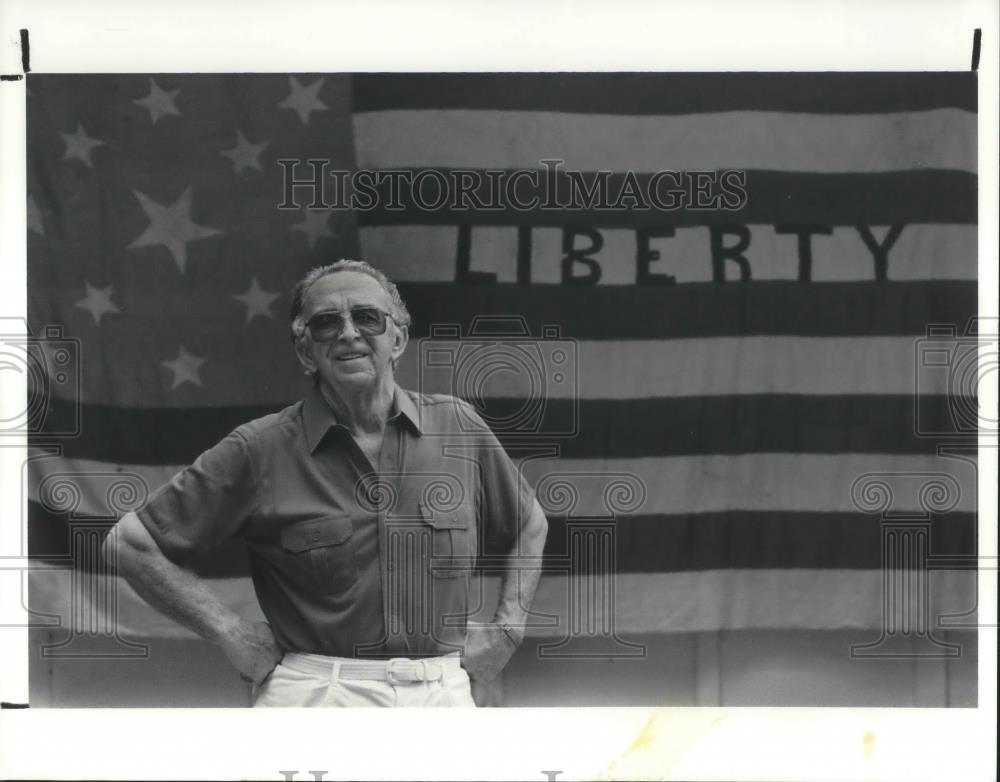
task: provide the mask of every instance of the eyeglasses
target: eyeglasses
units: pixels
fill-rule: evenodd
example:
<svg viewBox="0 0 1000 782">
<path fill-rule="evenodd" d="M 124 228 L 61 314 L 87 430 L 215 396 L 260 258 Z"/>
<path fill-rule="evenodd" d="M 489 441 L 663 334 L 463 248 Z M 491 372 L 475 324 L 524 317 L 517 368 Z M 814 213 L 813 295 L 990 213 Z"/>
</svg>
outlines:
<svg viewBox="0 0 1000 782">
<path fill-rule="evenodd" d="M 333 340 L 343 332 L 346 322 L 345 313 L 336 311 L 327 311 L 314 314 L 305 325 L 315 341 L 321 342 Z M 375 307 L 365 306 L 360 306 L 351 309 L 347 315 L 359 333 L 369 336 L 381 335 L 386 332 L 387 320 L 391 315 Z"/>
</svg>

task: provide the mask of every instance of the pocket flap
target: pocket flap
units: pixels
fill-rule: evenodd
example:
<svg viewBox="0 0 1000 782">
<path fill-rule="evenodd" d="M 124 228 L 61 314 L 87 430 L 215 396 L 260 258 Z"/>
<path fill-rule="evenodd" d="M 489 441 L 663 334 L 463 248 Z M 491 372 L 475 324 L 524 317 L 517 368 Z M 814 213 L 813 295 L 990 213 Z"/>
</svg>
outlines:
<svg viewBox="0 0 1000 782">
<path fill-rule="evenodd" d="M 467 529 L 471 515 L 471 508 L 464 503 L 449 511 L 443 511 L 432 508 L 424 502 L 419 502 L 419 508 L 421 517 L 424 521 L 437 529 Z"/>
<path fill-rule="evenodd" d="M 340 544 L 352 537 L 353 531 L 350 516 L 343 515 L 316 518 L 294 523 L 283 528 L 280 534 L 282 547 L 288 551 L 299 552 L 319 547 Z"/>
</svg>

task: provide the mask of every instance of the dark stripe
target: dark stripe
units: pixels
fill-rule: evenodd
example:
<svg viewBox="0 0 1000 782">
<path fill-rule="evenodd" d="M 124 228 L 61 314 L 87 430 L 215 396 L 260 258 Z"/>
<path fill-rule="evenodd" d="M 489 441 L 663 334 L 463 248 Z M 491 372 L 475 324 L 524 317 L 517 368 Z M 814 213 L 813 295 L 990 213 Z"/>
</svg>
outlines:
<svg viewBox="0 0 1000 782">
<path fill-rule="evenodd" d="M 958 324 L 959 332 L 978 309 L 978 294 L 976 281 L 931 281 L 904 282 L 818 283 L 803 284 L 789 281 L 714 284 L 703 283 L 663 286 L 456 285 L 451 283 L 402 283 L 398 286 L 414 319 L 411 336 L 428 337 L 432 324 L 459 324 L 464 328 L 479 316 L 520 316 L 531 335 L 540 335 L 543 324 L 558 325 L 564 338 L 583 340 L 613 340 L 765 335 L 804 336 L 889 336 L 925 334 L 928 324 Z M 888 276 L 893 275 L 891 252 Z"/>
<path fill-rule="evenodd" d="M 628 340 L 760 336 L 868 337 L 924 335 L 931 324 L 956 324 L 960 335 L 978 307 L 977 283 L 973 280 L 892 280 L 908 259 L 891 249 L 888 260 L 888 282 L 865 281 L 800 283 L 792 280 L 760 280 L 653 285 L 493 284 L 486 282 L 401 282 L 397 284 L 412 316 L 410 353 L 420 349 L 414 340 L 429 337 L 437 325 L 458 326 L 466 337 L 473 322 L 483 323 L 481 316 L 501 316 L 531 335 L 541 335 L 543 325 L 556 325 L 562 338 L 576 340 Z M 28 305 L 39 330 L 50 322 L 60 322 L 58 307 L 39 293 L 48 289 L 42 283 L 28 289 L 37 295 Z M 72 295 L 61 290 L 48 291 L 52 298 Z M 589 271 L 583 265 L 570 269 L 574 276 Z M 72 298 L 63 298 L 61 306 L 68 310 Z M 738 267 L 728 262 L 730 278 Z M 876 264 L 872 260 L 870 273 L 874 276 Z"/>
<path fill-rule="evenodd" d="M 881 567 L 882 528 L 878 516 L 859 513 L 840 513 L 747 511 L 679 515 L 639 516 L 622 519 L 614 525 L 613 541 L 617 550 L 615 560 L 620 572 L 670 572 L 715 569 L 832 569 L 877 569 Z M 976 518 L 974 513 L 952 513 L 933 519 L 931 526 L 930 554 L 974 555 L 976 551 Z M 581 534 L 569 531 L 568 526 L 580 530 L 596 522 L 567 522 L 562 518 L 550 519 L 546 550 L 549 571 L 559 565 L 558 559 L 566 557 L 568 536 Z"/>
<path fill-rule="evenodd" d="M 459 205 L 495 205 L 499 208 L 447 208 L 449 199 L 441 197 L 438 183 L 416 183 L 424 188 L 415 205 L 410 188 L 400 183 L 398 199 L 392 198 L 390 180 L 379 183 L 377 208 L 357 211 L 360 227 L 387 225 L 459 225 L 629 227 L 688 226 L 727 223 L 761 224 L 788 223 L 831 225 L 933 223 L 975 224 L 977 220 L 977 177 L 969 172 L 933 169 L 867 173 L 832 174 L 746 170 L 745 203 L 739 210 L 660 208 L 651 200 L 648 208 L 582 208 L 587 203 L 616 205 L 620 200 L 625 174 L 619 172 L 608 178 L 606 199 L 589 201 L 583 194 L 573 199 L 571 194 L 594 184 L 594 173 L 584 172 L 582 184 L 574 188 L 564 172 L 550 190 L 523 177 L 514 180 L 513 195 L 490 195 L 490 188 L 505 188 L 507 179 L 488 179 L 485 174 L 477 177 L 479 200 L 463 197 Z M 643 200 L 658 197 L 660 206 L 672 207 L 674 203 L 668 191 L 678 183 L 689 189 L 692 178 L 673 180 L 660 177 L 649 187 L 652 171 L 636 174 Z M 456 198 L 462 183 L 448 168 L 440 170 L 447 178 L 451 199 Z M 543 208 L 549 192 L 556 204 L 578 203 L 581 208 Z M 719 182 L 708 195 L 723 197 Z M 532 205 L 537 200 L 538 206 L 515 210 L 514 204 Z M 619 202 L 627 207 L 637 201 L 623 199 Z M 412 176 L 425 169 L 412 169 Z M 436 209 L 438 200 L 446 204 Z"/>
<path fill-rule="evenodd" d="M 27 503 L 28 518 L 28 550 L 31 558 L 66 568 L 92 570 L 96 563 L 91 549 L 77 554 L 73 552 L 73 526 L 82 525 L 96 530 L 101 540 L 116 520 L 87 518 L 71 520 L 68 514 L 52 512 L 43 505 L 31 500 Z M 213 554 L 188 561 L 187 565 L 200 575 L 208 577 L 232 577 L 249 575 L 246 548 L 240 539 L 224 544 Z"/>
<path fill-rule="evenodd" d="M 977 86 L 974 74 L 961 72 L 884 73 L 654 73 L 634 73 L 466 73 L 439 74 L 418 73 L 360 74 L 354 76 L 354 111 L 359 112 L 406 109 L 446 109 L 531 110 L 613 114 L 679 114 L 741 110 L 833 113 L 847 114 L 916 111 L 948 107 L 977 110 Z"/>
<path fill-rule="evenodd" d="M 616 570 L 623 573 L 668 572 L 734 568 L 763 569 L 817 568 L 874 569 L 881 567 L 881 525 L 878 516 L 857 513 L 773 512 L 740 511 L 677 515 L 633 516 L 613 522 Z M 50 513 L 33 501 L 29 505 L 29 555 L 68 567 L 74 566 L 67 517 Z M 976 518 L 974 513 L 952 513 L 932 520 L 930 553 L 935 556 L 965 557 L 976 554 Z M 210 577 L 246 576 L 248 572 L 246 550 L 241 541 L 234 541 L 213 554 L 191 564 L 199 574 Z M 566 521 L 563 517 L 551 517 L 545 551 L 545 568 L 549 573 L 567 569 L 568 536 L 595 522 Z M 486 553 L 493 555 L 501 553 L 487 546 Z M 79 564 L 90 562 L 89 558 L 80 558 Z"/>
<path fill-rule="evenodd" d="M 914 435 L 914 398 L 910 395 L 803 396 L 775 394 L 614 400 L 555 400 L 545 403 L 540 417 L 530 417 L 535 406 L 528 400 L 491 400 L 483 413 L 488 423 L 522 417 L 514 426 L 492 426 L 501 439 L 510 444 L 536 432 L 557 443 L 564 458 L 614 458 L 759 453 L 764 452 L 934 454 L 938 439 Z M 63 441 L 64 456 L 118 464 L 152 464 L 185 465 L 242 423 L 273 411 L 273 407 L 126 409 L 85 404 L 81 410 L 81 435 Z M 949 397 L 921 399 L 921 425 L 934 432 L 953 430 Z"/>
</svg>

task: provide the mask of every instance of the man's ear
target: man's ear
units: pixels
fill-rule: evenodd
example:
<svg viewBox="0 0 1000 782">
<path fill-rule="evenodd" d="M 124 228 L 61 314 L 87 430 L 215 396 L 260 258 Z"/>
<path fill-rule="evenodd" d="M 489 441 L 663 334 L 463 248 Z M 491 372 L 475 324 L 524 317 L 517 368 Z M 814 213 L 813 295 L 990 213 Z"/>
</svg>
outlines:
<svg viewBox="0 0 1000 782">
<path fill-rule="evenodd" d="M 305 335 L 294 340 L 294 346 L 296 355 L 300 363 L 308 373 L 312 374 L 317 371 L 317 366 L 312 354 L 312 343 Z"/>
<path fill-rule="evenodd" d="M 394 339 L 391 352 L 392 361 L 397 361 L 403 353 L 408 343 L 408 326 L 394 325 Z"/>
</svg>

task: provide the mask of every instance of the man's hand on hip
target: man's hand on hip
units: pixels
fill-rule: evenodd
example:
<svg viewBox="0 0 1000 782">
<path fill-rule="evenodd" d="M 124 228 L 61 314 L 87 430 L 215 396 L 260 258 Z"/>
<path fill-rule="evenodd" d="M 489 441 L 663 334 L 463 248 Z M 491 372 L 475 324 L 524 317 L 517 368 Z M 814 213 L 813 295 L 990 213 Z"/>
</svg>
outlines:
<svg viewBox="0 0 1000 782">
<path fill-rule="evenodd" d="M 220 645 L 230 661 L 243 677 L 258 685 L 263 682 L 281 660 L 283 653 L 277 644 L 270 626 L 265 622 L 252 622 L 241 619 L 236 622 L 221 635 Z"/>
<path fill-rule="evenodd" d="M 516 649 L 515 643 L 499 625 L 494 623 L 469 623 L 467 630 L 467 635 L 462 657 L 462 665 L 473 680 L 489 681 L 495 678 L 508 662 Z"/>
</svg>

